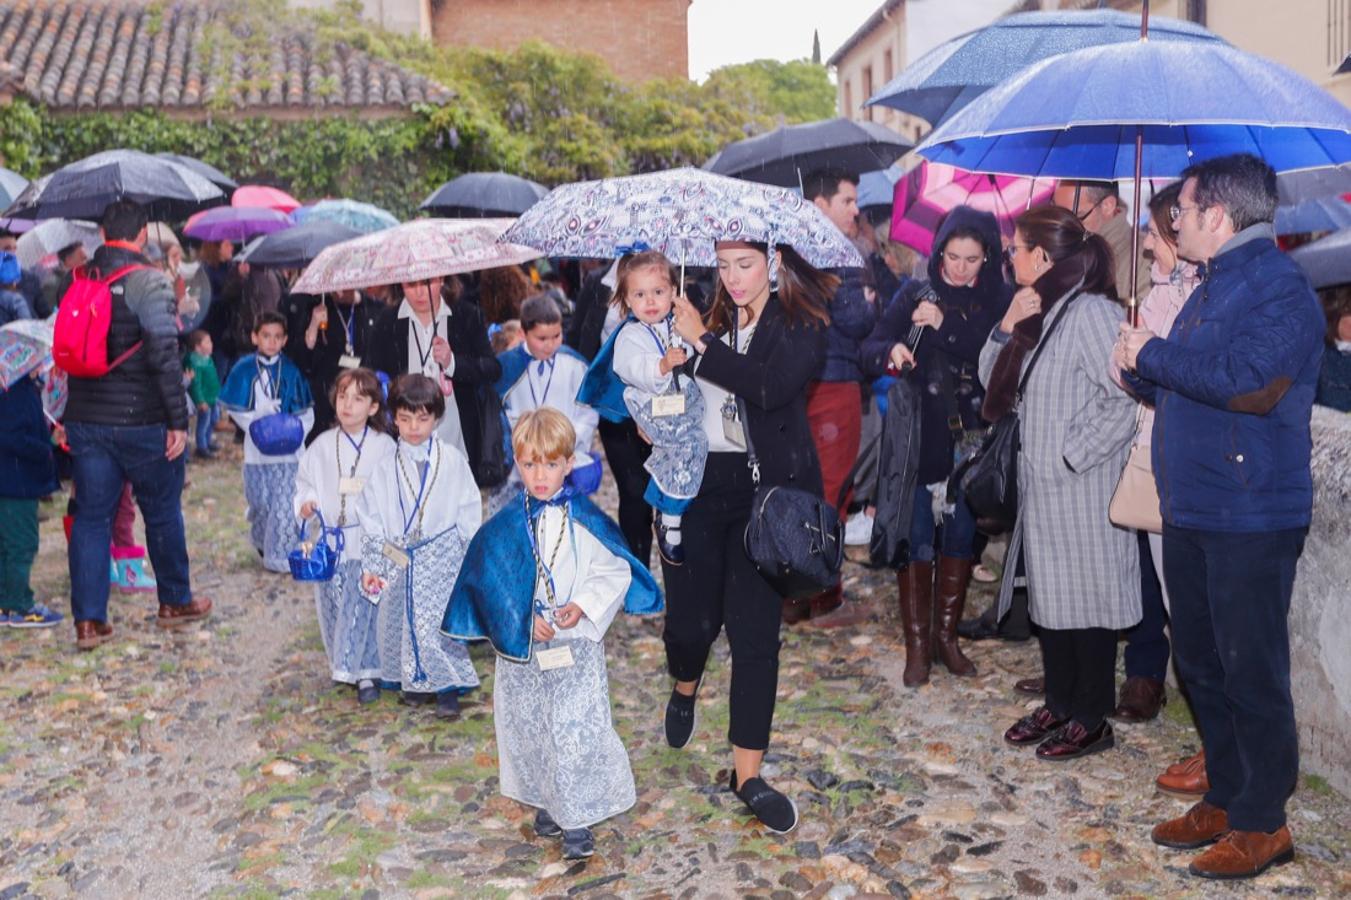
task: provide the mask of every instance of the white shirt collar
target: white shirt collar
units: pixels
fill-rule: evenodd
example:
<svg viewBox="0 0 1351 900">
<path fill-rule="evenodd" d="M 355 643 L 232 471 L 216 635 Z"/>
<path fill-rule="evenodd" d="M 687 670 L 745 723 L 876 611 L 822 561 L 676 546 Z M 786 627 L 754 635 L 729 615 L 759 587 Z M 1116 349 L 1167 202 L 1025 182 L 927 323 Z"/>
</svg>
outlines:
<svg viewBox="0 0 1351 900">
<path fill-rule="evenodd" d="M 413 310 L 407 299 L 404 299 L 398 308 L 397 318 L 403 319 L 407 319 L 411 318 L 417 321 Z M 434 320 L 449 319 L 451 316 L 449 305 L 444 302 L 439 302 L 434 316 Z"/>
</svg>

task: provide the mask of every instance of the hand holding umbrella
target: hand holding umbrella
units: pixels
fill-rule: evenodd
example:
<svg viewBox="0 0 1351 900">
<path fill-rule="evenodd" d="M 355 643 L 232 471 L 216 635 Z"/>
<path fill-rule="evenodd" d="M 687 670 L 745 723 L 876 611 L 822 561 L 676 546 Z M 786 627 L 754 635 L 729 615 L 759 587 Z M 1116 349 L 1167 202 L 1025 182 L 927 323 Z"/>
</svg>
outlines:
<svg viewBox="0 0 1351 900">
<path fill-rule="evenodd" d="M 699 311 L 682 293 L 673 298 L 673 324 L 676 331 L 687 343 L 697 347 L 700 338 L 708 330 Z"/>
</svg>

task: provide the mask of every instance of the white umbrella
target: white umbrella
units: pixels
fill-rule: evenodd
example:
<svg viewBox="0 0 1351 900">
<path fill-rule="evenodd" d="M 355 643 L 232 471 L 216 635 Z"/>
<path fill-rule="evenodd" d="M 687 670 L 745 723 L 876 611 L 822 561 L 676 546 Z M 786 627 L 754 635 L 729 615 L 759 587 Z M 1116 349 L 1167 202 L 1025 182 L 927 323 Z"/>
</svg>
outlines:
<svg viewBox="0 0 1351 900">
<path fill-rule="evenodd" d="M 77 220 L 57 219 L 46 219 L 18 238 L 16 255 L 22 267 L 31 268 L 37 266 L 42 260 L 75 243 L 83 244 L 88 254 L 92 254 L 102 242 L 99 228 L 94 224 Z"/>
</svg>

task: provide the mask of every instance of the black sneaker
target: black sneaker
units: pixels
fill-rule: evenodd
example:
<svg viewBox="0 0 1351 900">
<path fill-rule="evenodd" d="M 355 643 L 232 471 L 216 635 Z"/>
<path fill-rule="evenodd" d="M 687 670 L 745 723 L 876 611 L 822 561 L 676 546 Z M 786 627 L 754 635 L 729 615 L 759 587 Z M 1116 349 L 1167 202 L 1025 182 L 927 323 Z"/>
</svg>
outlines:
<svg viewBox="0 0 1351 900">
<path fill-rule="evenodd" d="M 689 743 L 697 722 L 696 703 L 698 686 L 694 696 L 684 696 L 673 687 L 665 713 L 665 733 L 668 746 L 679 750 Z"/>
<path fill-rule="evenodd" d="M 681 566 L 685 560 L 683 546 L 679 543 L 671 543 L 670 537 L 673 533 L 678 535 L 681 529 L 666 526 L 663 522 L 661 513 L 656 513 L 654 520 L 654 532 L 658 551 L 663 561 L 673 566 Z"/>
<path fill-rule="evenodd" d="M 537 836 L 546 838 L 559 836 L 564 833 L 545 809 L 539 809 L 536 814 L 534 822 L 534 831 Z"/>
<path fill-rule="evenodd" d="M 562 830 L 562 858 L 572 860 L 590 858 L 595 852 L 595 844 L 593 834 L 589 828 Z"/>
<path fill-rule="evenodd" d="M 452 690 L 447 692 L 436 695 L 436 708 L 435 713 L 436 717 L 446 719 L 458 719 L 460 715 L 459 693 Z"/>
<path fill-rule="evenodd" d="M 380 696 L 380 688 L 374 681 L 368 680 L 364 680 L 358 683 L 357 692 L 357 699 L 359 704 L 366 705 L 374 703 L 378 701 Z"/>
<path fill-rule="evenodd" d="M 750 779 L 738 788 L 736 775 L 734 770 L 731 777 L 731 788 L 766 828 L 776 833 L 785 834 L 792 831 L 798 825 L 799 817 L 796 805 L 790 798 L 768 785 L 763 778 L 757 777 Z"/>
</svg>

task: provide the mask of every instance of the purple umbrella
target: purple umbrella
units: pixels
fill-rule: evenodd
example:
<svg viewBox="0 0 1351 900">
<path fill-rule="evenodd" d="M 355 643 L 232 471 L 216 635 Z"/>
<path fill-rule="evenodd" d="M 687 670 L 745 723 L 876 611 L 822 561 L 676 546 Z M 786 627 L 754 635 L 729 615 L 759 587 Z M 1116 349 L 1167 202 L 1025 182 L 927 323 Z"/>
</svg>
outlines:
<svg viewBox="0 0 1351 900">
<path fill-rule="evenodd" d="M 185 225 L 184 232 L 188 237 L 204 241 L 219 241 L 226 240 L 241 243 L 254 236 L 276 232 L 292 227 L 294 223 L 290 215 L 265 207 L 236 207 L 229 206 L 210 209 L 192 216 Z"/>
</svg>

